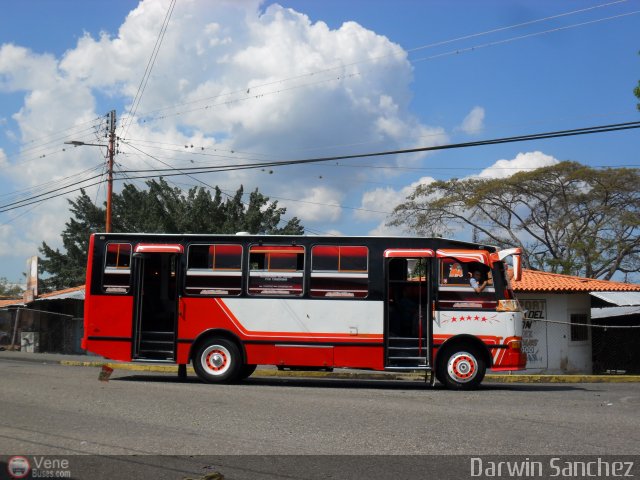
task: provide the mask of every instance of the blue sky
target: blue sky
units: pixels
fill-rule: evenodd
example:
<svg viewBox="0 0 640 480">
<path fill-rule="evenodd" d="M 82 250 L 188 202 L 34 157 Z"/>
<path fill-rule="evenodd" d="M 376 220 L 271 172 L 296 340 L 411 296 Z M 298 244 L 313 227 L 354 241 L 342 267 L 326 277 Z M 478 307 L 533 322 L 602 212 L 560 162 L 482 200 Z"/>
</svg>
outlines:
<svg viewBox="0 0 640 480">
<path fill-rule="evenodd" d="M 386 0 L 246 2 L 178 0 L 134 121 L 124 135 L 131 146 L 121 145 L 120 169 L 163 168 L 153 157 L 177 167 L 198 162 L 240 162 L 255 158 L 283 159 L 367 152 L 483 139 L 638 120 L 633 88 L 640 78 L 639 33 L 640 2 L 552 1 L 434 1 Z M 17 200 L 16 191 L 33 194 L 37 186 L 92 168 L 100 174 L 101 148 L 63 149 L 65 140 L 98 141 L 90 128 L 92 120 L 115 108 L 120 119 L 128 112 L 169 5 L 169 0 L 100 2 L 65 0 L 29 0 L 4 3 L 0 28 L 0 205 Z M 385 215 L 419 182 L 479 174 L 503 159 L 509 168 L 489 171 L 498 176 L 563 160 L 574 160 L 592 166 L 637 166 L 638 131 L 632 131 L 448 151 L 425 155 L 368 159 L 315 166 L 202 176 L 202 180 L 233 193 L 242 182 L 248 190 L 256 187 L 282 204 L 314 231 L 338 234 L 391 234 Z M 60 232 L 69 216 L 64 197 L 0 214 L 0 277 L 19 280 L 27 257 L 34 254 L 42 240 L 58 247 Z M 173 177 L 180 188 L 198 184 L 190 178 Z M 104 201 L 104 188 L 87 190 L 99 202 Z M 198 147 L 210 156 L 194 156 Z M 196 146 L 184 153 L 184 144 Z"/>
</svg>

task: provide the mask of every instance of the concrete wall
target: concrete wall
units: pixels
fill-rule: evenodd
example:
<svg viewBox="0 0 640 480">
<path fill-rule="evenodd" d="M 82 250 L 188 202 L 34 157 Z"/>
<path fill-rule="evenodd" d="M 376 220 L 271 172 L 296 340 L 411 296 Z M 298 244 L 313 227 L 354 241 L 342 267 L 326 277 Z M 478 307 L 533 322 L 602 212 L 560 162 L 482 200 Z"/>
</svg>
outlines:
<svg viewBox="0 0 640 480">
<path fill-rule="evenodd" d="M 588 335 L 587 339 L 576 341 L 571 339 L 571 328 L 570 324 L 572 314 L 581 314 L 586 315 L 587 323 L 590 323 L 590 297 L 588 293 L 570 294 L 527 294 L 517 294 L 517 297 L 528 311 L 523 330 L 523 346 L 528 356 L 528 363 L 527 372 L 534 373 L 581 373 L 588 374 L 592 373 L 592 362 L 591 331 L 587 329 Z"/>
</svg>

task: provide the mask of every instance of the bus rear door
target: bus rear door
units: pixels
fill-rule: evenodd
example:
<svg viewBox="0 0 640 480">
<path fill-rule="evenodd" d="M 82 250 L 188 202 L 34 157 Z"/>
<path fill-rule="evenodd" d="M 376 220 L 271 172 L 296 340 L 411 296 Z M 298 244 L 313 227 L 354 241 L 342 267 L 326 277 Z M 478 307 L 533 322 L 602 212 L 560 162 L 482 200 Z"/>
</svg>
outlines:
<svg viewBox="0 0 640 480">
<path fill-rule="evenodd" d="M 137 360 L 175 362 L 179 293 L 179 283 L 180 258 L 184 250 L 181 245 L 153 244 L 138 244 L 133 255 L 133 291 L 134 297 L 133 320 L 133 346 L 132 359 Z"/>
</svg>

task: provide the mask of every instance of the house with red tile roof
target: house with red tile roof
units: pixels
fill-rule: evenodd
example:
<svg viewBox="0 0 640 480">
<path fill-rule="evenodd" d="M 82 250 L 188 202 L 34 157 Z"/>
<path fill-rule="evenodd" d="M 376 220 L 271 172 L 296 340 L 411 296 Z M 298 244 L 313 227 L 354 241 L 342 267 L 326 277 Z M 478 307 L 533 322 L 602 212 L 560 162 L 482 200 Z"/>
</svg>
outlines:
<svg viewBox="0 0 640 480">
<path fill-rule="evenodd" d="M 624 294 L 633 303 L 640 304 L 640 285 L 594 279 L 529 270 L 524 270 L 521 281 L 513 282 L 514 292 L 526 311 L 523 329 L 523 346 L 528 356 L 527 369 L 533 373 L 600 373 L 611 370 L 629 373 L 640 371 L 640 359 L 635 360 L 640 331 L 635 329 L 600 328 L 612 322 L 625 323 L 614 318 L 604 318 L 595 325 L 590 317 L 594 303 L 603 304 L 599 299 L 623 298 Z M 630 351 L 621 367 L 608 365 L 611 350 Z"/>
</svg>

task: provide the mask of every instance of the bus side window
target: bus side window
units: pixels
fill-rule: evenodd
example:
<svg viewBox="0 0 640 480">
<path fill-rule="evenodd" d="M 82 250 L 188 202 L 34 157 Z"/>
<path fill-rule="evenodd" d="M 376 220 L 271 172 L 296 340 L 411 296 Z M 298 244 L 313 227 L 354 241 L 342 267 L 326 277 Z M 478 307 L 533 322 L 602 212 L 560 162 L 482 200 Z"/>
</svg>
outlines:
<svg viewBox="0 0 640 480">
<path fill-rule="evenodd" d="M 105 265 L 103 275 L 103 289 L 105 293 L 114 293 L 119 294 L 128 293 L 130 285 L 131 271 L 131 259 L 132 245 L 127 243 L 108 243 L 106 246 Z"/>
<path fill-rule="evenodd" d="M 186 283 L 185 290 L 187 294 L 195 295 L 232 296 L 240 295 L 242 284 L 242 246 L 225 244 L 203 244 L 201 245 L 190 245 L 188 250 L 187 261 Z"/>
<path fill-rule="evenodd" d="M 365 298 L 368 294 L 368 248 L 363 246 L 332 246 L 318 245 L 311 248 L 312 262 L 310 285 L 310 296 L 318 298 Z"/>
<path fill-rule="evenodd" d="M 305 251 L 303 246 L 283 245 L 272 246 L 252 245 L 249 251 L 249 268 L 248 291 L 249 295 L 280 296 L 302 296 L 303 292 L 304 260 Z"/>
</svg>

